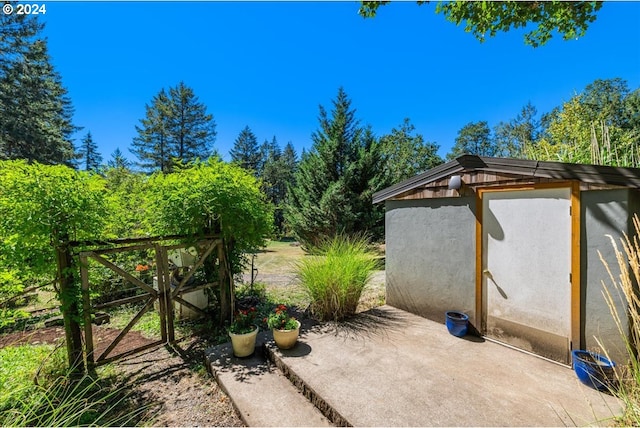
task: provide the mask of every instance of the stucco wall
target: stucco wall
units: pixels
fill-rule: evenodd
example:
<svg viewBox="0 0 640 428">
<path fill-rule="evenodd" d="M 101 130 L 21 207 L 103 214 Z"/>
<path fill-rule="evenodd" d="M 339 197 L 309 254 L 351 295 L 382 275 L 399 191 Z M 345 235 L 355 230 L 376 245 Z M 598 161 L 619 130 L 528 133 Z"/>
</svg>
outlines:
<svg viewBox="0 0 640 428">
<path fill-rule="evenodd" d="M 436 321 L 444 322 L 444 312 L 448 310 L 458 310 L 467 313 L 473 322 L 475 315 L 475 244 L 475 198 L 463 197 L 394 201 L 387 201 L 385 221 L 386 233 L 386 298 L 388 304 Z"/>
<path fill-rule="evenodd" d="M 622 361 L 626 359 L 623 343 L 608 306 L 603 296 L 603 279 L 608 286 L 611 282 L 605 267 L 598 255 L 598 250 L 603 255 L 614 275 L 618 275 L 619 271 L 610 238 L 605 235 L 611 235 L 621 250 L 620 239 L 623 231 L 628 233 L 631 220 L 627 210 L 638 205 L 633 193 L 623 188 L 622 190 L 586 191 L 581 193 L 582 218 L 581 237 L 581 272 L 582 304 L 583 347 L 590 350 L 600 350 L 596 338 L 600 340 L 613 360 Z M 627 319 L 625 313 L 625 307 L 621 299 L 616 299 L 618 311 L 622 315 L 622 321 L 627 329 Z M 616 291 L 613 296 L 618 296 Z M 628 199 L 631 194 L 632 200 Z"/>
</svg>

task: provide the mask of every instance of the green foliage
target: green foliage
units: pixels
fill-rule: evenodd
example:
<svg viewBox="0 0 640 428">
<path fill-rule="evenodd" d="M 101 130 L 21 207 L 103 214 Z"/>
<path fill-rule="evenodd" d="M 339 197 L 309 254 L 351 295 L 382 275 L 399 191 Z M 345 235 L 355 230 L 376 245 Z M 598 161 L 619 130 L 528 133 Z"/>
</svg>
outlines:
<svg viewBox="0 0 640 428">
<path fill-rule="evenodd" d="M 464 30 L 473 34 L 479 41 L 483 42 L 486 36 L 494 37 L 498 33 L 533 25 L 536 27 L 524 35 L 525 44 L 535 47 L 541 46 L 547 43 L 555 32 L 563 36 L 564 40 L 569 40 L 584 36 L 588 27 L 596 18 L 596 12 L 602 7 L 603 1 L 582 1 L 576 2 L 554 1 L 531 2 L 509 1 L 500 2 L 488 1 L 439 1 L 436 5 L 435 11 L 456 25 L 465 24 Z M 361 1 L 361 7 L 359 13 L 364 17 L 374 17 L 379 6 L 389 3 L 388 1 Z M 428 3 L 419 0 L 418 4 Z"/>
<path fill-rule="evenodd" d="M 124 156 L 119 148 L 115 148 L 117 149 L 111 154 L 111 159 L 107 163 L 107 167 L 112 168 L 129 169 L 131 166 L 131 162 L 127 159 Z"/>
<path fill-rule="evenodd" d="M 282 304 L 278 304 L 269 314 L 267 318 L 267 324 L 268 328 L 272 329 L 285 330 L 292 330 L 298 328 L 298 323 L 295 318 L 288 314 L 288 310 L 286 306 Z"/>
<path fill-rule="evenodd" d="M 528 157 L 539 160 L 550 160 L 574 163 L 598 164 L 613 166 L 636 167 L 640 166 L 640 150 L 637 137 L 640 133 L 640 122 L 636 121 L 640 113 L 640 103 L 636 102 L 638 90 L 630 95 L 626 81 L 619 79 L 597 80 L 587 86 L 583 92 L 576 95 L 544 117 L 546 125 L 544 134 L 536 144 L 531 146 L 527 152 Z"/>
<path fill-rule="evenodd" d="M 78 151 L 78 157 L 82 160 L 78 163 L 80 167 L 87 171 L 92 171 L 96 172 L 100 167 L 103 158 L 98 151 L 97 144 L 93 140 L 91 133 L 92 132 L 88 132 L 84 138 L 82 139 L 80 147 Z"/>
<path fill-rule="evenodd" d="M 52 345 L 25 345 L 16 347 L 10 346 L 0 349 L 0 382 L 3 386 L 0 390 L 0 426 L 126 426 L 150 423 L 150 406 L 137 403 L 126 393 L 125 385 L 118 385 L 117 379 L 84 377 L 77 380 L 71 380 L 66 374 L 62 349 L 52 351 Z"/>
<path fill-rule="evenodd" d="M 60 75 L 54 69 L 48 53 L 47 42 L 40 33 L 44 27 L 32 16 L 14 14 L 0 14 L 0 110 L 0 159 L 24 159 L 50 164 L 64 164 L 71 165 L 75 156 L 71 136 L 77 129 L 72 123 L 73 109 L 66 90 L 63 86 Z"/>
<path fill-rule="evenodd" d="M 25 288 L 23 282 L 19 280 L 18 272 L 10 269 L 8 270 L 0 270 L 0 331 L 6 327 L 12 325 L 18 320 L 27 317 L 28 313 L 18 308 L 14 308 L 8 305 L 8 301 L 22 293 Z"/>
<path fill-rule="evenodd" d="M 260 190 L 258 181 L 242 168 L 210 158 L 207 162 L 196 163 L 192 168 L 166 175 L 156 174 L 150 178 L 148 195 L 149 205 L 146 212 L 150 219 L 153 233 L 158 235 L 177 234 L 189 234 L 198 235 L 221 232 L 228 242 L 233 242 L 234 263 L 232 268 L 236 273 L 240 268 L 239 261 L 242 254 L 264 245 L 266 237 L 271 233 L 272 210 Z"/>
<path fill-rule="evenodd" d="M 525 158 L 538 141 L 540 132 L 540 123 L 536 118 L 537 110 L 531 103 L 527 103 L 515 118 L 506 123 L 500 122 L 494 129 L 494 136 L 497 153 L 502 156 L 516 158 Z"/>
<path fill-rule="evenodd" d="M 294 233 L 306 248 L 311 248 L 323 239 L 342 233 L 350 233 L 367 231 L 376 236 L 381 236 L 383 217 L 382 207 L 371 204 L 371 194 L 389 184 L 385 180 L 384 159 L 380 145 L 369 129 L 361 128 L 355 118 L 355 110 L 351 109 L 351 101 L 341 87 L 333 104 L 334 108 L 330 117 L 324 108 L 320 107 L 320 128 L 312 134 L 313 144 L 311 150 L 303 155 L 295 175 L 295 183 L 290 189 L 285 210 L 285 216 Z"/>
<path fill-rule="evenodd" d="M 405 118 L 402 124 L 397 128 L 393 128 L 390 134 L 384 136 L 380 138 L 381 149 L 385 159 L 385 165 L 390 184 L 398 183 L 404 180 L 434 167 L 442 163 L 442 159 L 437 153 L 439 147 L 436 143 L 425 142 L 421 134 L 411 135 L 415 130 L 415 126 L 410 123 L 410 119 Z"/>
<path fill-rule="evenodd" d="M 339 321 L 355 313 L 360 297 L 371 276 L 372 272 L 377 266 L 377 262 L 373 253 L 369 250 L 367 240 L 359 237 L 348 237 L 344 235 L 339 235 L 332 239 L 324 241 L 318 248 L 322 255 L 305 257 L 296 264 L 296 271 L 304 288 L 312 302 L 310 306 L 311 312 L 321 320 L 326 321 L 330 320 Z"/>
<path fill-rule="evenodd" d="M 125 167 L 119 167 L 110 167 L 104 170 L 105 184 L 107 191 L 105 195 L 109 208 L 107 225 L 105 231 L 105 235 L 112 238 L 143 236 L 151 232 L 147 212 L 147 202 L 149 190 L 148 179 L 146 175 L 134 172 Z"/>
<path fill-rule="evenodd" d="M 211 148 L 216 137 L 215 124 L 212 115 L 206 113 L 206 106 L 199 102 L 192 89 L 181 82 L 174 88 L 169 88 L 168 93 L 163 89 L 156 95 L 152 99 L 151 105 L 146 105 L 146 117 L 140 120 L 142 126 L 135 126 L 138 136 L 133 139 L 131 151 L 140 159 L 139 166 L 146 170 L 153 171 L 158 170 L 164 173 L 173 172 L 175 162 L 187 164 L 198 159 L 205 159 L 212 155 Z"/>
<path fill-rule="evenodd" d="M 151 339 L 160 339 L 160 320 L 159 313 L 153 309 L 148 311 L 143 315 L 132 328 L 132 331 L 138 331 L 145 337 Z M 123 329 L 139 311 L 142 307 L 140 304 L 128 307 L 119 307 L 116 309 L 109 312 L 111 319 L 109 324 L 110 328 L 119 329 Z"/>
<path fill-rule="evenodd" d="M 460 129 L 456 138 L 455 143 L 447 157 L 450 160 L 464 154 L 469 154 L 481 156 L 496 156 L 497 148 L 491 137 L 491 132 L 486 121 L 471 122 Z"/>
<path fill-rule="evenodd" d="M 250 126 L 245 126 L 236 139 L 232 148 L 229 153 L 233 162 L 237 163 L 241 167 L 257 175 L 261 160 L 261 155 L 258 149 L 258 143 L 256 137 L 249 127 Z"/>
<path fill-rule="evenodd" d="M 73 170 L 65 166 L 48 166 L 35 163 L 30 165 L 23 161 L 0 161 L 0 269 L 14 278 L 22 282 L 48 283 L 54 281 L 57 277 L 54 247 L 67 240 L 77 240 L 101 237 L 104 228 L 107 209 L 103 196 L 104 192 L 104 181 L 101 177 Z"/>
<path fill-rule="evenodd" d="M 34 380 L 38 374 L 39 382 L 46 384 L 51 383 L 57 378 L 66 374 L 65 363 L 65 354 L 63 349 L 59 348 L 54 351 L 53 345 L 21 345 L 19 346 L 7 346 L 0 349 L 0 384 L 4 387 L 0 388 L 0 414 L 10 409 L 16 408 L 20 403 L 28 399 L 35 387 Z M 0 425 L 4 425 L 0 420 Z"/>
<path fill-rule="evenodd" d="M 262 161 L 262 166 L 259 170 L 259 176 L 261 180 L 261 188 L 267 197 L 267 199 L 274 207 L 274 225 L 276 233 L 281 236 L 286 233 L 286 228 L 284 216 L 284 206 L 287 196 L 288 188 L 294 184 L 294 176 L 297 165 L 297 156 L 294 148 L 291 142 L 286 145 L 284 151 L 280 150 L 275 137 L 271 142 L 265 141 L 261 147 Z"/>
<path fill-rule="evenodd" d="M 229 328 L 229 332 L 236 334 L 246 334 L 254 331 L 257 327 L 256 320 L 257 322 L 258 310 L 254 307 L 248 309 L 238 310 L 234 315 L 234 319 Z"/>
</svg>

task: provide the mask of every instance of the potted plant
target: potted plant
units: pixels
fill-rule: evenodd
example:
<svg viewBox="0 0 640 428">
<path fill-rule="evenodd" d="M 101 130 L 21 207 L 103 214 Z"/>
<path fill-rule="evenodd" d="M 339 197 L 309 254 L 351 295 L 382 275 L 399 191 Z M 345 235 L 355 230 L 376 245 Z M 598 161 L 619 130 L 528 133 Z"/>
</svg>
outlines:
<svg viewBox="0 0 640 428">
<path fill-rule="evenodd" d="M 300 322 L 288 314 L 286 306 L 281 304 L 276 307 L 269 315 L 266 320 L 268 327 L 272 329 L 275 343 L 281 349 L 291 349 L 295 344 L 299 336 Z"/>
<path fill-rule="evenodd" d="M 233 323 L 229 326 L 229 334 L 232 344 L 233 352 L 236 357 L 247 357 L 254 353 L 258 329 L 258 328 L 255 322 L 257 312 L 254 306 L 249 309 L 237 311 L 235 314 Z"/>
</svg>

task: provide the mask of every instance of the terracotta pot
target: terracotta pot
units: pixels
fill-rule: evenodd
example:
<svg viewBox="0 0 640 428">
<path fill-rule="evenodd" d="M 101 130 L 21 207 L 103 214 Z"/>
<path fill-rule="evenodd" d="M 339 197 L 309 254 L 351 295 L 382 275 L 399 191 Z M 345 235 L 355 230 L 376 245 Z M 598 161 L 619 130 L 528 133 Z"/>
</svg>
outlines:
<svg viewBox="0 0 640 428">
<path fill-rule="evenodd" d="M 297 325 L 297 328 L 289 330 L 283 330 L 273 329 L 273 334 L 274 340 L 279 349 L 291 349 L 295 345 L 299 335 L 300 323 L 299 321 L 296 321 Z"/>
<path fill-rule="evenodd" d="M 256 340 L 258 331 L 257 326 L 254 331 L 244 334 L 237 334 L 229 332 L 229 336 L 231 337 L 233 352 L 236 357 L 245 357 L 249 356 L 254 353 Z"/>
</svg>

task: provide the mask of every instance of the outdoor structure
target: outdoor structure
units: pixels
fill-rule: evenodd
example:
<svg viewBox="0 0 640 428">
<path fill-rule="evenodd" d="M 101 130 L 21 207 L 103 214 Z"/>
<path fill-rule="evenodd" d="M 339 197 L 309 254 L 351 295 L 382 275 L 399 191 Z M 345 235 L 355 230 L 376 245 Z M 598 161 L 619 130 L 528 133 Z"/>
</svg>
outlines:
<svg viewBox="0 0 640 428">
<path fill-rule="evenodd" d="M 385 203 L 386 255 L 386 291 L 388 304 L 443 323 L 445 310 L 457 310 L 467 313 L 473 326 L 485 336 L 563 363 L 569 363 L 571 349 L 601 350 L 595 338 L 600 340 L 613 359 L 623 359 L 626 354 L 622 340 L 602 293 L 602 281 L 610 282 L 604 265 L 598 256 L 600 251 L 615 273 L 618 269 L 609 235 L 618 242 L 623 233 L 633 234 L 633 214 L 640 212 L 640 169 L 483 157 L 465 155 L 374 194 L 373 203 Z M 616 304 L 626 324 L 625 307 L 620 298 Z"/>
</svg>

